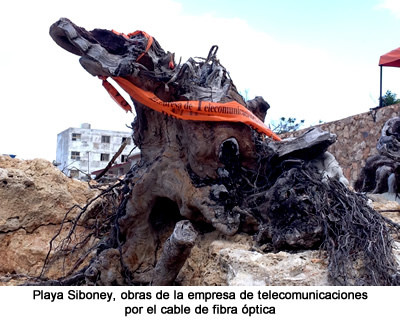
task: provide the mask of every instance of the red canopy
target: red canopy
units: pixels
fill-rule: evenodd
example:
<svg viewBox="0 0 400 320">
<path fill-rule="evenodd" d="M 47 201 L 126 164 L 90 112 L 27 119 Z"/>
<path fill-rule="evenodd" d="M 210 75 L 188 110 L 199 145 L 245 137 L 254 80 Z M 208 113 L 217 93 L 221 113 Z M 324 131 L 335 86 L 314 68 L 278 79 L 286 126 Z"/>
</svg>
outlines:
<svg viewBox="0 0 400 320">
<path fill-rule="evenodd" d="M 379 61 L 380 71 L 380 90 L 379 107 L 375 107 L 378 108 L 383 107 L 382 90 L 382 68 L 383 66 L 396 67 L 400 67 L 400 48 L 397 48 L 381 56 Z"/>
<path fill-rule="evenodd" d="M 381 56 L 379 61 L 379 65 L 382 66 L 400 67 L 400 48 L 395 49 Z"/>
</svg>

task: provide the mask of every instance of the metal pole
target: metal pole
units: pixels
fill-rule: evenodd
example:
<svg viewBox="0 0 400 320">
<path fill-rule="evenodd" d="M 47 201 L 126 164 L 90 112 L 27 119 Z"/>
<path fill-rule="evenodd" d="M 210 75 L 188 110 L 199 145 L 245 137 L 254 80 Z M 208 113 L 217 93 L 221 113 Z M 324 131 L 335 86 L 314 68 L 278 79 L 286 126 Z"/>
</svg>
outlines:
<svg viewBox="0 0 400 320">
<path fill-rule="evenodd" d="M 379 103 L 379 107 L 382 107 L 383 106 L 382 95 L 382 66 L 380 66 L 380 94 Z"/>
<path fill-rule="evenodd" d="M 90 178 L 90 151 L 87 152 L 88 158 L 88 175 Z"/>
</svg>

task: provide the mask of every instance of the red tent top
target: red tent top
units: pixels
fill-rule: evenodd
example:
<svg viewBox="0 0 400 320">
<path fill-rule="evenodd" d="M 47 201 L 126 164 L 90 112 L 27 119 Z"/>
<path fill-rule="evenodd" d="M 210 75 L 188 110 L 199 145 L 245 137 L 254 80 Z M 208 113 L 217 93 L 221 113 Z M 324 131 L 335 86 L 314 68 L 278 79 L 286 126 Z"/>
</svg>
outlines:
<svg viewBox="0 0 400 320">
<path fill-rule="evenodd" d="M 381 56 L 379 62 L 379 66 L 383 66 L 400 67 L 400 48 L 395 49 Z"/>
</svg>

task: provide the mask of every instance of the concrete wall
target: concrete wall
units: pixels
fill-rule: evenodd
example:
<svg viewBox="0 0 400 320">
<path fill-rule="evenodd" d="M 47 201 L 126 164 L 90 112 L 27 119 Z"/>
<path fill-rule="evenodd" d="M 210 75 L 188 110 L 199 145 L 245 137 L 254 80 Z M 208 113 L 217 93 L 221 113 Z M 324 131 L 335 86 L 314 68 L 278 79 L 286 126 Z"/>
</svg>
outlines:
<svg viewBox="0 0 400 320">
<path fill-rule="evenodd" d="M 118 150 L 122 143 L 122 138 L 128 138 L 132 141 L 126 147 L 115 163 L 121 163 L 121 156 L 127 156 L 134 145 L 131 137 L 131 133 L 127 132 L 93 129 L 84 126 L 80 128 L 69 128 L 58 134 L 57 139 L 57 151 L 56 160 L 58 164 L 58 168 L 68 175 L 71 175 L 71 170 L 78 169 L 86 173 L 90 173 L 97 170 L 104 168 Z M 71 152 L 74 151 L 79 152 L 80 156 L 80 160 L 72 159 L 71 156 Z M 102 136 L 110 136 L 110 143 L 106 143 L 102 142 Z M 80 134 L 80 139 L 75 141 L 72 140 L 72 134 Z M 109 159 L 102 161 L 101 158 L 101 154 L 109 154 Z M 85 174 L 79 173 L 79 179 Z"/>
<path fill-rule="evenodd" d="M 378 110 L 359 114 L 343 119 L 318 125 L 322 130 L 328 131 L 337 135 L 337 142 L 327 150 L 334 155 L 341 166 L 346 177 L 352 186 L 357 178 L 361 169 L 365 164 L 366 159 L 370 156 L 377 154 L 376 145 L 378 140 L 381 135 L 381 130 L 385 122 L 392 117 L 400 116 L 400 104 L 397 104 L 385 107 Z M 293 136 L 297 136 L 305 132 L 308 128 L 294 132 L 280 135 L 283 138 Z"/>
</svg>

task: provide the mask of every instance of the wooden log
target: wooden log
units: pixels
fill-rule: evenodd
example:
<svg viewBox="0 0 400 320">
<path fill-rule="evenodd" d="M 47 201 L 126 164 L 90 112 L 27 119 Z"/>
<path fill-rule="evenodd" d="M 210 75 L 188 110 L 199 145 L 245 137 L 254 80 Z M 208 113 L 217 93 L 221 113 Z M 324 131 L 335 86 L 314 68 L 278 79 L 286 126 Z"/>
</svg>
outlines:
<svg viewBox="0 0 400 320">
<path fill-rule="evenodd" d="M 152 283 L 155 286 L 164 286 L 172 284 L 188 257 L 194 244 L 197 234 L 189 220 L 181 220 L 176 225 L 173 232 L 166 242 L 160 258 L 158 261 L 154 270 L 154 277 Z"/>
<path fill-rule="evenodd" d="M 280 160 L 288 158 L 297 158 L 309 160 L 314 158 L 322 154 L 326 151 L 328 147 L 336 141 L 336 135 L 330 133 L 326 131 L 323 131 L 319 128 L 312 128 L 299 137 L 292 139 L 287 139 L 282 142 L 276 143 L 271 143 L 271 147 L 275 150 L 276 156 Z"/>
<path fill-rule="evenodd" d="M 101 178 L 107 173 L 114 163 L 115 161 L 125 148 L 127 144 L 127 140 L 125 140 L 121 145 L 117 152 L 114 155 L 107 165 L 95 178 L 95 180 L 99 180 Z"/>
</svg>

